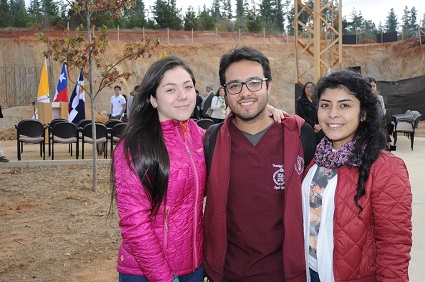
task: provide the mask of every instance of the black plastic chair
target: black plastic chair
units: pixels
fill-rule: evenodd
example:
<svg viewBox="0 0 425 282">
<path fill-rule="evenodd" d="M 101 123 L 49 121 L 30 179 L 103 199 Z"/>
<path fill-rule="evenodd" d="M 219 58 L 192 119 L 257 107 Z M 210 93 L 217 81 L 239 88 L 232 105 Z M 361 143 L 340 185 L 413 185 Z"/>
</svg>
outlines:
<svg viewBox="0 0 425 282">
<path fill-rule="evenodd" d="M 107 127 L 108 132 L 108 136 L 107 137 L 109 141 L 111 138 L 111 133 L 114 126 L 118 124 L 123 123 L 123 121 L 116 119 L 112 119 L 108 120 L 105 124 L 106 128 Z"/>
<path fill-rule="evenodd" d="M 123 123 L 123 121 L 116 119 L 112 119 L 108 120 L 105 124 L 105 125 L 109 130 L 109 128 L 111 129 L 117 124 Z"/>
<path fill-rule="evenodd" d="M 120 140 L 123 132 L 126 126 L 126 123 L 119 123 L 115 125 L 110 132 L 110 149 L 111 155 L 113 152 L 113 147 L 114 143 L 117 144 Z"/>
<path fill-rule="evenodd" d="M 205 118 L 203 118 L 198 120 L 195 122 L 199 125 L 198 126 L 204 129 L 209 129 L 207 128 L 214 124 L 213 120 L 211 119 Z"/>
<path fill-rule="evenodd" d="M 51 154 L 51 144 L 52 134 L 52 130 L 55 125 L 56 124 L 60 122 L 68 122 L 68 120 L 61 118 L 55 118 L 57 119 L 53 119 L 50 123 L 47 124 L 48 128 L 48 153 L 49 157 Z"/>
<path fill-rule="evenodd" d="M 397 140 L 397 135 L 399 132 L 404 134 L 410 139 L 411 143 L 411 149 L 413 152 L 414 138 L 415 134 L 415 130 L 418 126 L 421 115 L 418 111 L 409 111 L 409 113 L 406 112 L 407 115 L 411 115 L 411 118 L 401 119 L 401 121 L 397 121 L 396 117 L 394 120 L 395 126 L 393 132 L 394 146 L 396 146 Z"/>
<path fill-rule="evenodd" d="M 90 119 L 84 119 L 80 120 L 77 124 L 77 126 L 79 134 L 79 139 L 82 140 L 82 136 L 84 128 L 87 124 L 91 124 L 92 122 L 92 120 Z M 78 155 L 78 152 L 77 153 Z"/>
<path fill-rule="evenodd" d="M 56 123 L 53 127 L 51 131 L 52 135 L 52 144 L 51 142 L 52 150 L 51 152 L 52 160 L 54 160 L 54 143 L 70 144 L 70 152 L 72 157 L 72 144 L 75 143 L 76 145 L 76 159 L 78 159 L 79 139 L 79 134 L 77 126 L 75 124 L 65 121 L 67 122 L 62 122 Z"/>
<path fill-rule="evenodd" d="M 23 151 L 23 144 L 26 143 L 36 144 L 40 144 L 40 157 L 43 157 L 43 161 L 45 158 L 45 131 L 46 127 L 43 123 L 38 120 L 32 119 L 27 119 L 19 122 L 15 127 L 17 130 L 17 153 L 18 161 L 21 160 L 21 154 Z"/>
<path fill-rule="evenodd" d="M 104 158 L 107 158 L 107 134 L 108 134 L 106 126 L 102 124 L 98 123 L 95 124 L 96 128 L 96 142 L 99 152 L 101 152 L 101 148 L 104 155 Z M 84 159 L 84 144 L 87 143 L 93 144 L 94 140 L 93 141 L 92 128 L 93 127 L 92 123 L 88 123 L 84 128 L 82 132 L 82 159 Z"/>
<path fill-rule="evenodd" d="M 88 124 L 92 123 L 92 120 L 90 119 L 82 119 L 84 120 L 80 120 L 77 125 L 78 128 L 80 132 L 82 132 L 85 126 Z"/>
</svg>

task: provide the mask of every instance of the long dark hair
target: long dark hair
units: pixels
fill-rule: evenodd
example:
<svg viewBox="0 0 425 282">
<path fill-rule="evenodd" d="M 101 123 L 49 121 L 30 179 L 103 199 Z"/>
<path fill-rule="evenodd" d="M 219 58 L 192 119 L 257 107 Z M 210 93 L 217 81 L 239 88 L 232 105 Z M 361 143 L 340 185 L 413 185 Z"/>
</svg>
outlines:
<svg viewBox="0 0 425 282">
<path fill-rule="evenodd" d="M 313 94 L 314 93 L 314 89 L 315 85 L 313 82 L 309 81 L 305 83 L 303 87 L 301 97 L 307 98 L 305 88 L 306 90 L 306 88 L 310 83 L 313 87 L 312 91 L 313 90 L 311 93 Z"/>
<path fill-rule="evenodd" d="M 370 168 L 386 145 L 386 136 L 382 127 L 379 112 L 377 106 L 377 98 L 371 91 L 371 84 L 359 74 L 348 70 L 343 71 L 335 72 L 327 76 L 320 79 L 317 86 L 317 96 L 319 100 L 325 89 L 346 89 L 350 94 L 355 96 L 360 102 L 360 116 L 362 119 L 356 132 L 356 136 L 359 138 L 356 143 L 352 152 L 351 158 L 358 158 L 362 160 L 362 164 L 358 168 L 359 175 L 358 182 L 357 192 L 354 198 L 355 204 L 360 209 L 359 214 L 363 209 L 358 202 L 361 197 L 365 195 L 365 187 L 364 185 L 368 178 L 370 173 Z M 363 152 L 363 146 L 365 146 L 365 150 Z"/>
<path fill-rule="evenodd" d="M 179 67 L 185 69 L 190 75 L 195 86 L 195 79 L 191 69 L 183 60 L 176 56 L 169 56 L 155 62 L 150 66 L 136 91 L 137 93 L 126 128 L 124 131 L 120 142 L 123 142 L 123 149 L 125 153 L 127 164 L 137 174 L 152 205 L 152 213 L 156 214 L 162 202 L 164 201 L 168 186 L 170 163 L 169 155 L 165 144 L 157 110 L 150 104 L 150 96 L 156 98 L 156 91 L 163 78 L 166 71 Z M 112 179 L 111 198 L 111 207 L 116 197 L 116 189 L 115 178 L 114 161 L 112 158 L 111 181 Z"/>
</svg>

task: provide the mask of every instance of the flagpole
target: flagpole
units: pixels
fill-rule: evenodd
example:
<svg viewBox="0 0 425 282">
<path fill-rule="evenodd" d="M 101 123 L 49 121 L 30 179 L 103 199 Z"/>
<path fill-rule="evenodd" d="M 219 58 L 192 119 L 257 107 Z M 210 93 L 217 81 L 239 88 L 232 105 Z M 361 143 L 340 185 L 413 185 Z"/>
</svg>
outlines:
<svg viewBox="0 0 425 282">
<path fill-rule="evenodd" d="M 32 101 L 33 109 L 33 116 L 35 119 L 36 115 L 36 105 L 35 107 L 36 103 L 35 101 Z"/>
</svg>

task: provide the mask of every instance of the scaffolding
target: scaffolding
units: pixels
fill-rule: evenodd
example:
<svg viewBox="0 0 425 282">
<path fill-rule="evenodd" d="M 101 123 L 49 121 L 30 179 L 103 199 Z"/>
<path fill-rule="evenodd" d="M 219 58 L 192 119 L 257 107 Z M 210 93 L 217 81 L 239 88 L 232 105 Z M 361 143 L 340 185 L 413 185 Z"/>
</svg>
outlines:
<svg viewBox="0 0 425 282">
<path fill-rule="evenodd" d="M 304 83 L 308 81 L 312 81 L 317 82 L 319 78 L 334 70 L 342 68 L 342 0 L 315 0 L 295 0 L 295 16 L 294 20 L 296 61 L 296 66 L 295 83 Z"/>
</svg>

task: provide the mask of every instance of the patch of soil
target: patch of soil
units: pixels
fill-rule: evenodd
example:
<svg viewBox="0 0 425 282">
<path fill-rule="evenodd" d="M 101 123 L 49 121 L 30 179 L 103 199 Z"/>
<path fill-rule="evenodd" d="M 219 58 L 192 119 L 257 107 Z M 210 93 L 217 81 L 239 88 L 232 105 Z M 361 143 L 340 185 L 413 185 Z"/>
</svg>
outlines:
<svg viewBox="0 0 425 282">
<path fill-rule="evenodd" d="M 117 251 L 121 239 L 118 223 L 118 215 L 107 218 L 110 202 L 109 165 L 98 165 L 98 192 L 92 192 L 92 183 L 93 167 L 74 165 L 72 166 L 44 167 L 25 169 L 13 168 L 0 170 L 1 195 L 0 206 L 0 281 L 117 281 L 116 263 Z"/>
</svg>

